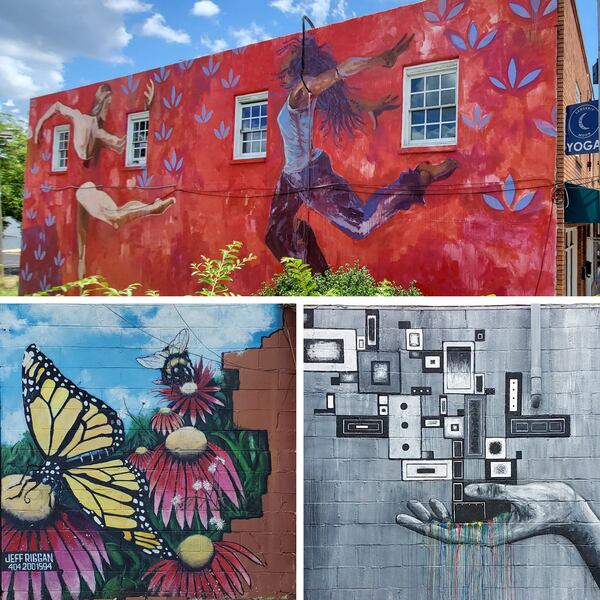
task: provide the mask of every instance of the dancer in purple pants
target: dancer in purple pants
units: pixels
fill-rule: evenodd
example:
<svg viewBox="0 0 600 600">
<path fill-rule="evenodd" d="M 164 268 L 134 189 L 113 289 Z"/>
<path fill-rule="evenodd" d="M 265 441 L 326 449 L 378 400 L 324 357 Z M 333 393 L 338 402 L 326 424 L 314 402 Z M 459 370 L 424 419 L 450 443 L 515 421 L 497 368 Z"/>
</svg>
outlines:
<svg viewBox="0 0 600 600">
<path fill-rule="evenodd" d="M 304 84 L 301 79 L 302 67 L 302 45 L 300 41 L 294 41 L 282 50 L 290 52 L 280 71 L 280 78 L 290 93 L 278 117 L 278 123 L 284 141 L 285 165 L 273 198 L 266 240 L 267 245 L 277 258 L 290 257 L 301 258 L 317 272 L 326 270 L 328 265 L 310 225 L 296 216 L 303 204 L 316 211 L 353 239 L 362 239 L 399 212 L 424 203 L 426 188 L 433 182 L 447 178 L 458 168 L 458 163 L 451 158 L 435 166 L 426 162 L 403 174 L 388 186 L 376 192 L 364 204 L 351 188 L 350 184 L 333 170 L 329 156 L 323 151 L 312 147 L 312 126 L 319 110 L 322 117 L 321 127 L 324 133 L 338 140 L 344 135 L 350 136 L 364 124 L 362 113 L 369 114 L 376 128 L 380 114 L 399 108 L 398 96 L 388 96 L 380 101 L 357 100 L 350 97 L 345 80 L 365 70 L 378 67 L 393 68 L 400 54 L 407 50 L 412 40 L 405 35 L 392 49 L 371 58 L 351 58 L 339 63 L 311 36 L 305 42 Z"/>
</svg>

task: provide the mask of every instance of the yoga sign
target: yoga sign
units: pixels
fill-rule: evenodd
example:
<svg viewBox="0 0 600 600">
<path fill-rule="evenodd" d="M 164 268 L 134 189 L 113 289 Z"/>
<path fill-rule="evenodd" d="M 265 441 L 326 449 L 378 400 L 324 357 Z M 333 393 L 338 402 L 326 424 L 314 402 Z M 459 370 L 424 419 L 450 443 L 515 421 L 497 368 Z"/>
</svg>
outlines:
<svg viewBox="0 0 600 600">
<path fill-rule="evenodd" d="M 597 153 L 600 151 L 600 144 L 598 132 L 599 124 L 599 120 L 598 101 L 592 101 L 573 105 L 567 107 L 566 120 L 567 129 L 566 134 L 566 155 L 575 155 Z"/>
</svg>

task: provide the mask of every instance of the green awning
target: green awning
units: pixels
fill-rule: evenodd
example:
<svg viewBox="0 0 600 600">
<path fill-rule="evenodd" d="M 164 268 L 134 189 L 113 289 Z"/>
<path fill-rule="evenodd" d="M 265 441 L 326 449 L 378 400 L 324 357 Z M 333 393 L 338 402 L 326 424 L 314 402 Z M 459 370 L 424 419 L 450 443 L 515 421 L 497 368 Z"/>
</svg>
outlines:
<svg viewBox="0 0 600 600">
<path fill-rule="evenodd" d="M 572 184 L 566 182 L 565 215 L 565 222 L 569 224 L 583 224 L 600 223 L 600 190 Z"/>
</svg>

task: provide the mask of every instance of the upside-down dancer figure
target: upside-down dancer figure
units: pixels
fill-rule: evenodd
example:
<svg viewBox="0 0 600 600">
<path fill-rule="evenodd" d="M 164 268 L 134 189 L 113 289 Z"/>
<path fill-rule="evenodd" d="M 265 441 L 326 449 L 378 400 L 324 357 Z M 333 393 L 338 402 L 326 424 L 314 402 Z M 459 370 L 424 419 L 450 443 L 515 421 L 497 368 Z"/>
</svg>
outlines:
<svg viewBox="0 0 600 600">
<path fill-rule="evenodd" d="M 73 128 L 73 148 L 86 168 L 99 156 L 100 150 L 104 147 L 120 154 L 125 150 L 126 136 L 119 137 L 105 130 L 104 126 L 113 98 L 112 88 L 107 84 L 101 84 L 96 91 L 94 102 L 89 114 L 83 114 L 78 110 L 57 102 L 50 106 L 37 123 L 34 136 L 35 144 L 39 143 L 40 133 L 46 121 L 57 113 L 69 119 Z M 151 215 L 162 214 L 175 202 L 175 197 L 159 198 L 149 205 L 137 200 L 133 200 L 119 207 L 110 195 L 101 189 L 94 183 L 87 181 L 76 191 L 77 207 L 78 278 L 83 278 L 85 274 L 85 264 L 88 216 L 96 218 L 116 229 L 132 221 Z M 154 83 L 150 80 L 144 93 L 147 108 L 151 106 L 154 96 Z M 136 185 L 134 181 L 129 187 Z"/>
<path fill-rule="evenodd" d="M 302 42 L 298 40 L 291 43 L 282 50 L 289 53 L 278 76 L 290 93 L 278 117 L 278 122 L 284 144 L 285 165 L 273 198 L 266 240 L 267 245 L 277 258 L 290 257 L 301 258 L 318 273 L 328 269 L 328 264 L 320 248 L 314 232 L 307 222 L 298 218 L 297 213 L 303 204 L 321 214 L 340 230 L 353 239 L 362 239 L 401 211 L 405 211 L 416 205 L 423 205 L 426 188 L 432 183 L 450 177 L 459 166 L 452 158 L 436 165 L 425 162 L 399 176 L 397 180 L 375 193 L 364 204 L 352 189 L 351 185 L 333 170 L 330 157 L 323 151 L 312 147 L 312 124 L 319 111 L 322 117 L 321 131 L 338 139 L 345 135 L 350 136 L 365 123 L 362 113 L 366 113 L 377 127 L 380 114 L 400 108 L 397 96 L 388 96 L 380 101 L 351 99 L 345 80 L 366 70 L 379 67 L 392 68 L 400 55 L 408 49 L 414 36 L 404 35 L 393 48 L 373 57 L 355 57 L 338 63 L 329 52 L 312 37 L 305 41 L 304 77 L 302 82 Z"/>
</svg>

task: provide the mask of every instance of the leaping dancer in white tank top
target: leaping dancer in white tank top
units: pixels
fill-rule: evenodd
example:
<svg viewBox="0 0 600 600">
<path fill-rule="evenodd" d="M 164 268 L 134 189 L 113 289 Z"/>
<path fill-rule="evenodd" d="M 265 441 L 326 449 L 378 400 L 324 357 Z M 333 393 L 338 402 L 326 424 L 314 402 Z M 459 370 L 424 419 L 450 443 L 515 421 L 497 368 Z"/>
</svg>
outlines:
<svg viewBox="0 0 600 600">
<path fill-rule="evenodd" d="M 433 182 L 449 178 L 459 166 L 455 160 L 449 159 L 437 165 L 425 162 L 403 174 L 390 185 L 374 193 L 364 204 L 352 189 L 350 184 L 333 170 L 329 156 L 324 151 L 312 148 L 311 125 L 320 116 L 322 132 L 339 140 L 345 135 L 349 137 L 364 124 L 362 113 L 368 114 L 377 128 L 380 114 L 400 108 L 397 96 L 388 96 L 379 102 L 351 99 L 345 80 L 366 70 L 379 67 L 392 68 L 400 55 L 408 49 L 414 36 L 404 35 L 393 48 L 377 56 L 350 58 L 338 63 L 329 52 L 311 36 L 305 41 L 304 83 L 302 79 L 302 44 L 300 40 L 292 42 L 281 51 L 289 53 L 280 70 L 280 79 L 290 93 L 277 119 L 284 143 L 285 165 L 273 198 L 266 242 L 276 258 L 290 257 L 301 258 L 317 272 L 326 270 L 328 265 L 310 225 L 296 216 L 303 203 L 326 218 L 339 229 L 353 239 L 363 239 L 399 212 L 404 211 L 417 204 L 424 205 L 425 189 Z"/>
</svg>

